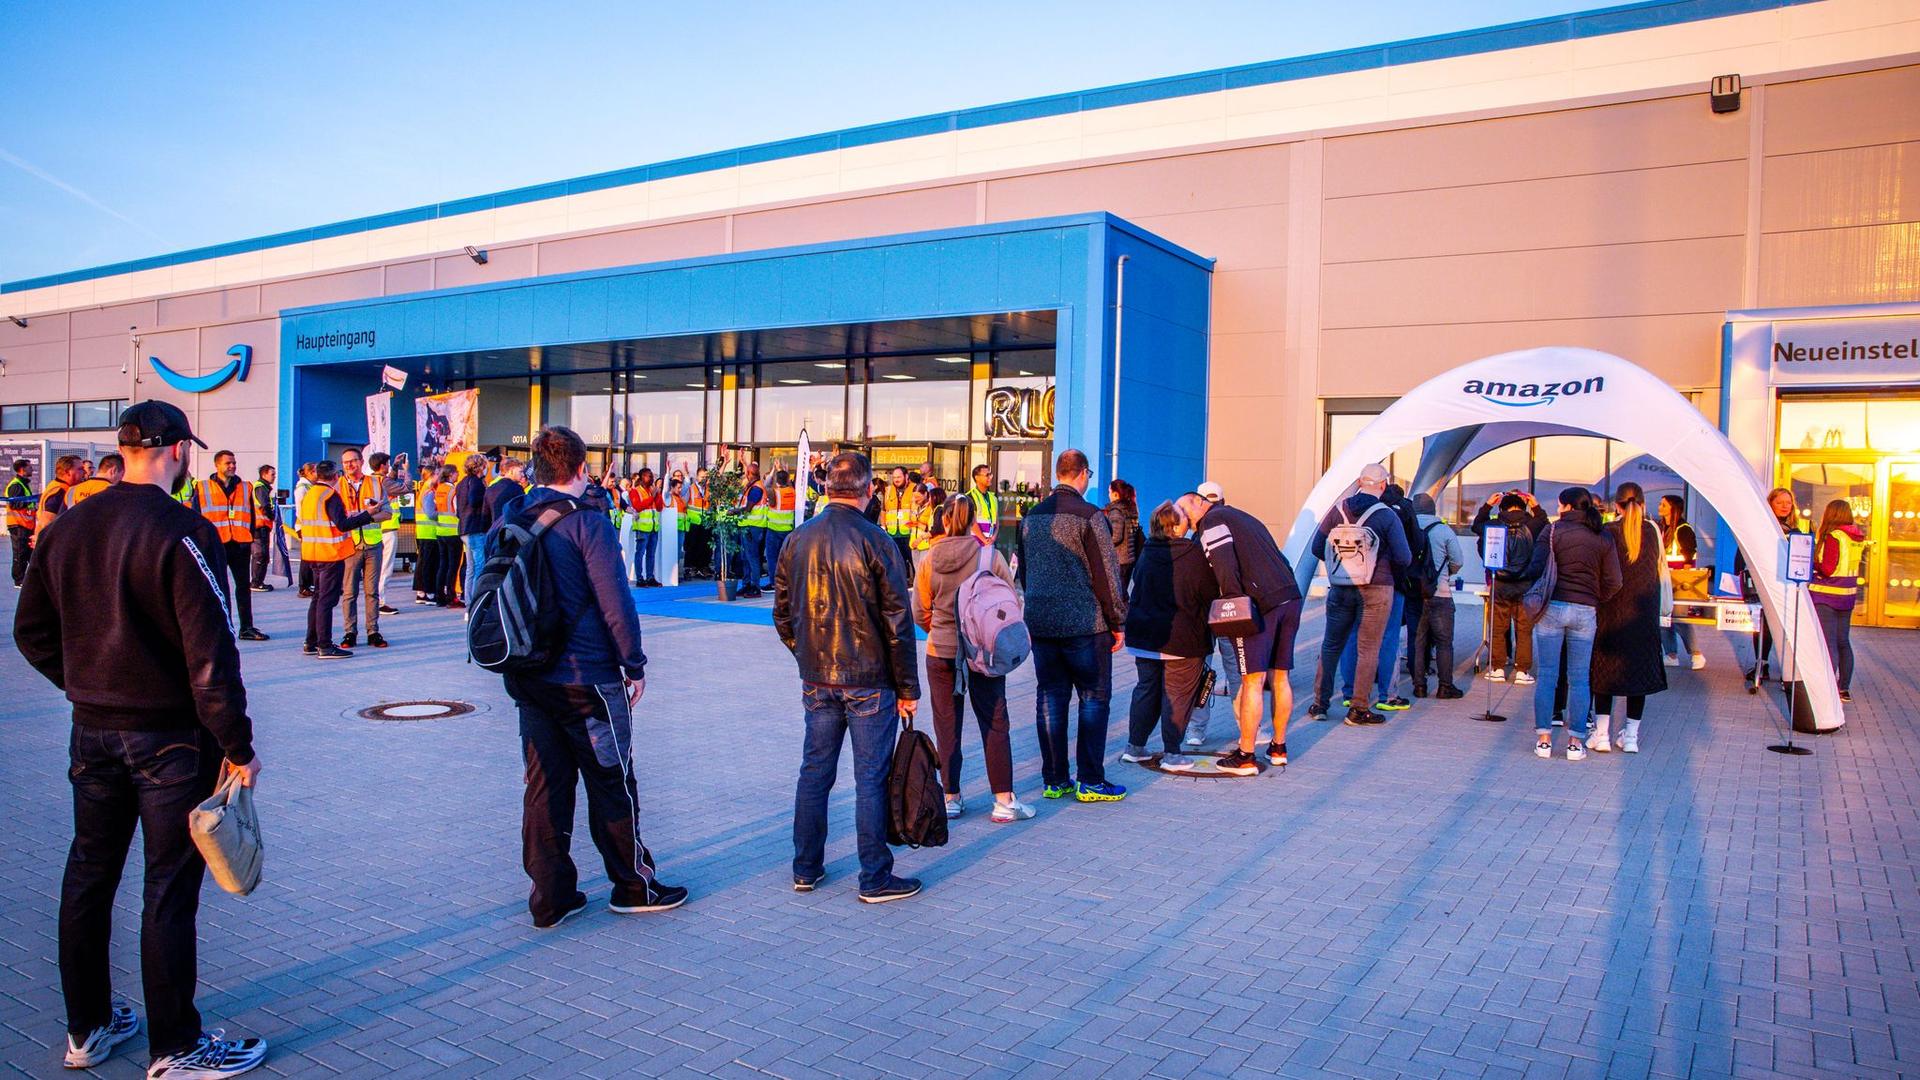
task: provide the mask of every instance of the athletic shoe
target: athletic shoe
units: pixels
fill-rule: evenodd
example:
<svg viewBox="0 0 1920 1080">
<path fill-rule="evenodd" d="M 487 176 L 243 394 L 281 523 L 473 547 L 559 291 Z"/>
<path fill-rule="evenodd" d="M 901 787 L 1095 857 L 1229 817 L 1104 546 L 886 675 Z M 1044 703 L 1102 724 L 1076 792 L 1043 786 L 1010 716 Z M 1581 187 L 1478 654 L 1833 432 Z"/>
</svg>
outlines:
<svg viewBox="0 0 1920 1080">
<path fill-rule="evenodd" d="M 1589 739 L 1587 747 L 1596 753 L 1612 753 L 1613 745 L 1609 736 L 1596 733 Z"/>
<path fill-rule="evenodd" d="M 1553 714 L 1550 722 L 1552 727 L 1563 728 L 1567 725 L 1563 713 L 1557 712 Z"/>
<path fill-rule="evenodd" d="M 949 820 L 958 818 L 964 814 L 965 810 L 964 798 L 958 794 L 949 796 L 945 800 L 945 814 Z"/>
<path fill-rule="evenodd" d="M 1403 697 L 1396 696 L 1376 703 L 1375 708 L 1384 711 L 1404 711 L 1410 708 L 1411 702 Z"/>
<path fill-rule="evenodd" d="M 304 655 L 315 655 L 318 651 L 318 647 L 310 644 L 306 644 L 301 648 Z"/>
<path fill-rule="evenodd" d="M 622 914 L 651 913 L 671 910 L 684 904 L 690 894 L 687 888 L 662 884 L 657 882 L 648 882 L 644 894 L 625 900 L 620 899 L 617 893 L 607 906 L 610 912 Z"/>
<path fill-rule="evenodd" d="M 1362 707 L 1357 707 L 1349 710 L 1344 720 L 1345 724 L 1349 726 L 1371 726 L 1385 724 L 1385 718 L 1369 709 Z"/>
<path fill-rule="evenodd" d="M 1183 754 L 1162 754 L 1158 763 L 1160 770 L 1171 772 L 1185 772 L 1192 771 L 1196 766 L 1195 760 L 1190 756 Z"/>
<path fill-rule="evenodd" d="M 1514 673 L 1513 682 L 1517 685 L 1534 685 L 1536 681 L 1535 677 L 1531 674 L 1524 671 Z"/>
<path fill-rule="evenodd" d="M 1196 734 L 1190 734 L 1182 741 L 1182 746 L 1186 748 L 1198 749 L 1204 745 L 1204 739 L 1200 736 Z"/>
<path fill-rule="evenodd" d="M 824 874 L 809 878 L 795 875 L 792 880 L 793 891 L 800 893 L 808 893 L 814 891 L 825 875 Z"/>
<path fill-rule="evenodd" d="M 1680 662 L 1677 654 L 1667 653 L 1663 655 L 1663 664 L 1667 667 L 1678 667 Z"/>
<path fill-rule="evenodd" d="M 1464 698 L 1464 692 L 1458 687 L 1450 683 L 1439 686 L 1433 696 L 1439 700 L 1454 700 Z"/>
<path fill-rule="evenodd" d="M 1252 753 L 1237 748 L 1216 761 L 1216 768 L 1223 772 L 1238 776 L 1249 776 L 1256 775 L 1258 771 L 1256 760 Z"/>
<path fill-rule="evenodd" d="M 1127 793 L 1124 787 L 1108 782 L 1102 782 L 1094 785 L 1078 784 L 1076 791 L 1076 799 L 1081 803 L 1102 802 L 1117 802 L 1123 800 Z"/>
<path fill-rule="evenodd" d="M 1702 653 L 1695 652 L 1690 655 L 1690 670 L 1703 670 L 1706 666 L 1706 659 Z"/>
<path fill-rule="evenodd" d="M 1033 807 L 1020 802 L 1016 799 L 1012 803 L 1001 803 L 996 801 L 989 819 L 995 823 L 1010 823 L 1033 818 L 1036 812 Z"/>
<path fill-rule="evenodd" d="M 239 631 L 237 636 L 240 640 L 253 641 L 265 641 L 270 640 L 269 636 L 254 627 L 247 627 Z"/>
<path fill-rule="evenodd" d="M 106 1061 L 114 1048 L 138 1032 L 140 1025 L 139 1018 L 130 1005 L 116 1001 L 112 1005 L 108 1024 L 94 1029 L 83 1038 L 68 1034 L 64 1065 L 68 1069 L 92 1068 Z"/>
<path fill-rule="evenodd" d="M 1317 722 L 1324 722 L 1328 720 L 1328 708 L 1323 705 L 1314 705 L 1309 707 L 1307 714 L 1308 719 Z"/>
<path fill-rule="evenodd" d="M 1638 754 L 1639 750 L 1637 735 L 1637 724 L 1630 723 L 1628 727 L 1622 731 L 1619 743 L 1619 749 L 1624 753 Z"/>
<path fill-rule="evenodd" d="M 582 893 L 576 892 L 573 901 L 562 911 L 557 915 L 543 921 L 537 918 L 533 921 L 535 928 L 544 930 L 556 927 L 587 907 L 587 897 Z"/>
<path fill-rule="evenodd" d="M 269 584 L 250 585 L 250 592 L 262 593 L 273 591 L 274 587 Z"/>
<path fill-rule="evenodd" d="M 1284 767 L 1288 764 L 1288 760 L 1286 744 L 1276 742 L 1268 744 L 1267 753 L 1268 760 L 1270 765 Z"/>
<path fill-rule="evenodd" d="M 219 1080 L 248 1072 L 262 1063 L 267 1056 L 267 1045 L 264 1039 L 252 1038 L 226 1040 L 218 1030 L 204 1033 L 191 1051 L 154 1058 L 147 1071 L 148 1080 Z"/>
<path fill-rule="evenodd" d="M 1568 761 L 1581 761 L 1586 757 L 1586 751 L 1578 738 L 1570 738 L 1567 746 L 1566 755 Z"/>
<path fill-rule="evenodd" d="M 909 898 L 919 893 L 923 885 L 918 879 L 891 877 L 887 884 L 875 890 L 862 890 L 859 894 L 860 902 L 870 904 L 880 904 Z"/>
<path fill-rule="evenodd" d="M 1839 698 L 1842 703 L 1852 703 L 1852 698 L 1849 690 L 1839 691 Z"/>
<path fill-rule="evenodd" d="M 316 654 L 317 658 L 325 660 L 351 658 L 354 653 L 330 644 L 319 646 Z"/>
<path fill-rule="evenodd" d="M 1538 739 L 1534 750 L 1536 757 L 1544 759 L 1550 758 L 1552 754 L 1552 742 L 1550 734 L 1542 733 Z"/>
<path fill-rule="evenodd" d="M 1346 696 L 1344 696 L 1340 702 L 1341 707 L 1347 708 L 1351 708 L 1353 704 L 1350 693 Z"/>
<path fill-rule="evenodd" d="M 353 649 L 357 644 L 357 632 L 351 631 L 347 631 L 340 640 L 339 646 L 344 649 Z"/>
<path fill-rule="evenodd" d="M 399 613 L 398 609 L 382 602 L 377 608 L 378 612 L 383 615 L 396 615 Z"/>
<path fill-rule="evenodd" d="M 308 588 L 302 588 L 297 591 L 297 596 L 301 598 L 310 598 L 314 595 L 312 590 Z"/>
<path fill-rule="evenodd" d="M 370 647 L 381 648 L 387 648 L 389 643 L 386 640 L 378 631 L 369 633 L 367 643 Z"/>
<path fill-rule="evenodd" d="M 416 595 L 413 602 L 417 606 L 425 606 L 433 604 L 433 601 L 422 595 Z"/>
<path fill-rule="evenodd" d="M 1141 764 L 1151 762 L 1156 755 L 1143 747 L 1135 746 L 1129 746 L 1120 756 L 1121 761 L 1129 763 Z"/>
<path fill-rule="evenodd" d="M 1075 788 L 1072 782 L 1061 785 L 1046 784 L 1042 795 L 1048 799 L 1058 799 L 1074 794 Z"/>
<path fill-rule="evenodd" d="M 1502 683 L 1507 681 L 1507 674 L 1505 669 L 1495 668 L 1487 671 L 1482 677 L 1489 682 Z"/>
<path fill-rule="evenodd" d="M 1424 683 L 1416 683 L 1412 690 L 1412 696 L 1416 699 L 1422 699 L 1429 696 L 1427 688 Z"/>
</svg>

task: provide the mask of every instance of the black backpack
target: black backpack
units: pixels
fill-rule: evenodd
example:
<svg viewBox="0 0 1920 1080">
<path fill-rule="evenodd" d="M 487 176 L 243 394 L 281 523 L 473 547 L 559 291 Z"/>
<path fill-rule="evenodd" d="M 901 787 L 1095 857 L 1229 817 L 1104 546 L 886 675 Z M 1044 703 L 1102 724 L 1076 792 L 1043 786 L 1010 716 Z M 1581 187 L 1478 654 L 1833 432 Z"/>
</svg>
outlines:
<svg viewBox="0 0 1920 1080">
<path fill-rule="evenodd" d="M 1435 594 L 1443 568 L 1436 563 L 1432 550 L 1432 529 L 1448 527 L 1444 522 L 1437 522 L 1410 535 L 1410 541 L 1412 560 L 1409 572 L 1415 593 L 1423 599 L 1430 598 Z"/>
<path fill-rule="evenodd" d="M 889 843 L 917 848 L 944 846 L 949 840 L 944 790 L 939 773 L 937 756 L 933 742 L 926 734 L 915 729 L 911 719 L 904 719 L 887 782 Z"/>
<path fill-rule="evenodd" d="M 540 504 L 536 512 L 515 511 L 487 537 L 484 562 L 472 597 L 468 599 L 467 637 L 471 662 L 498 673 L 538 672 L 552 666 L 558 646 L 565 641 L 570 620 L 560 600 L 539 539 L 565 516 L 584 507 L 578 500 L 566 499 Z"/>
<path fill-rule="evenodd" d="M 1518 583 L 1528 580 L 1526 572 L 1531 562 L 1535 538 L 1528 523 L 1523 523 L 1508 527 L 1505 551 L 1506 568 L 1496 572 L 1495 577 L 1497 581 Z"/>
</svg>

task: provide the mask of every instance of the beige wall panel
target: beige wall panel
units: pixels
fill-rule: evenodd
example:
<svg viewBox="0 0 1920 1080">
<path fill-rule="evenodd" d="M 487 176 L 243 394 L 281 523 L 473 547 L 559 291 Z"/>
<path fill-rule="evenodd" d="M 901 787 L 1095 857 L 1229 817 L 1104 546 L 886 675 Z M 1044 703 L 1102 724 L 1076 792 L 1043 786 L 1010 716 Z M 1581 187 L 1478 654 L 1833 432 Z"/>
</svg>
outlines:
<svg viewBox="0 0 1920 1080">
<path fill-rule="evenodd" d="M 1910 223 L 1765 235 L 1762 239 L 1760 301 L 1762 307 L 1891 302 L 1920 300 L 1920 223 Z"/>
<path fill-rule="evenodd" d="M 1745 230 L 1747 169 L 1744 162 L 1711 162 L 1654 170 L 1548 178 L 1519 182 L 1403 192 L 1328 200 L 1324 206 L 1323 255 L 1327 263 L 1738 235 Z"/>
<path fill-rule="evenodd" d="M 434 269 L 431 260 L 420 260 L 412 262 L 395 263 L 385 266 L 385 295 L 392 296 L 430 290 L 433 286 Z"/>
<path fill-rule="evenodd" d="M 1920 64 L 1903 67 L 1769 86 L 1766 91 L 1765 153 L 1775 155 L 1920 140 Z"/>
<path fill-rule="evenodd" d="M 1743 254 L 1743 239 L 1732 237 L 1599 247 L 1331 265 L 1322 271 L 1322 325 L 1328 328 L 1379 325 L 1413 325 L 1686 313 L 1727 310 L 1738 306 Z"/>
<path fill-rule="evenodd" d="M 542 275 L 694 257 L 726 251 L 726 222 L 719 217 L 545 242 L 540 245 L 539 264 Z"/>
<path fill-rule="evenodd" d="M 928 188 L 737 215 L 734 219 L 733 240 L 735 251 L 756 250 L 961 226 L 975 223 L 976 195 L 972 184 Z"/>
<path fill-rule="evenodd" d="M 73 311 L 71 318 L 71 333 L 75 339 L 108 335 L 126 336 L 129 327 L 152 328 L 156 323 L 156 304 L 152 300 L 134 303 Z"/>
<path fill-rule="evenodd" d="M 28 400 L 18 388 L 18 381 L 29 377 L 50 374 L 64 375 L 68 366 L 69 349 L 65 341 L 9 345 L 1 355 L 5 361 L 5 376 L 0 378 L 0 401 L 15 402 Z"/>
<path fill-rule="evenodd" d="M 1287 147 L 1273 146 L 1156 159 L 995 180 L 988 183 L 987 219 L 995 222 L 1087 211 L 1108 211 L 1130 218 L 1285 202 Z"/>
<path fill-rule="evenodd" d="M 0 319 L 0 351 L 14 346 L 66 341 L 73 317 L 68 313 L 62 313 L 27 317 L 27 327 L 18 327 L 9 320 Z"/>
<path fill-rule="evenodd" d="M 1627 170 L 1743 158 L 1749 148 L 1744 112 L 1715 117 L 1700 98 L 1689 97 L 1638 102 L 1342 137 L 1325 142 L 1325 192 L 1331 198 L 1365 194 Z"/>
<path fill-rule="evenodd" d="M 1131 218 L 1135 223 L 1202 256 L 1215 259 L 1217 271 L 1284 267 L 1287 256 L 1287 206 L 1283 202 L 1170 215 Z"/>
<path fill-rule="evenodd" d="M 322 275 L 262 285 L 262 310 L 277 311 L 287 308 L 328 303 L 383 295 L 383 275 L 380 267 Z"/>
<path fill-rule="evenodd" d="M 159 298 L 157 302 L 157 321 L 160 326 L 171 326 L 215 322 L 258 314 L 259 292 L 257 287 L 245 286 Z"/>
<path fill-rule="evenodd" d="M 1212 315 L 1211 332 L 1215 334 L 1286 330 L 1286 269 L 1257 269 L 1236 271 L 1217 271 L 1213 276 Z"/>
<path fill-rule="evenodd" d="M 485 265 L 477 264 L 463 252 L 437 258 L 434 273 L 438 288 L 445 288 L 520 279 L 535 275 L 535 247 L 531 243 L 486 249 L 488 261 Z"/>
<path fill-rule="evenodd" d="M 1285 332 L 1263 332 L 1215 334 L 1211 340 L 1209 382 L 1210 399 L 1225 400 L 1240 395 L 1285 396 L 1294 376 L 1285 369 Z"/>
<path fill-rule="evenodd" d="M 25 371 L 15 374 L 10 361 L 8 375 L 0 389 L 0 402 L 11 404 L 66 401 L 71 399 L 68 391 L 69 381 L 68 372 L 62 367 L 39 371 Z M 40 438 L 40 433 L 22 433 L 17 436 L 23 438 Z M 9 433 L 8 438 L 17 437 L 13 433 Z"/>
<path fill-rule="evenodd" d="M 1893 223 L 1920 220 L 1920 141 L 1766 158 L 1762 196 L 1761 229 L 1772 232 Z"/>
<path fill-rule="evenodd" d="M 104 336 L 89 338 L 75 338 L 71 344 L 71 365 L 74 369 L 111 367 L 117 370 L 122 364 L 128 363 L 134 351 L 125 333 L 117 336 Z"/>
<path fill-rule="evenodd" d="M 1627 318 L 1512 322 L 1463 325 L 1411 326 L 1327 330 L 1322 334 L 1319 391 L 1322 397 L 1396 396 L 1445 371 L 1483 357 L 1526 348 L 1560 346 L 1591 348 L 1623 357 L 1676 385 L 1689 386 L 1718 384 L 1721 313 L 1712 313 Z"/>
</svg>

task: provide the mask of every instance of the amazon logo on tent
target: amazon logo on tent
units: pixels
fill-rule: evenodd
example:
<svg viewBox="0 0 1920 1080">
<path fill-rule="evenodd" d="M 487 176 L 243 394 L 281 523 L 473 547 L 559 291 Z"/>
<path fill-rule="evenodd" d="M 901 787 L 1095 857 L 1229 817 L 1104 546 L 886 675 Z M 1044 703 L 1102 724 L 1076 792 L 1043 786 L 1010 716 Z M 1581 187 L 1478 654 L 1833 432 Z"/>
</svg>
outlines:
<svg viewBox="0 0 1920 1080">
<path fill-rule="evenodd" d="M 189 376 L 173 370 L 156 357 L 149 356 L 149 364 L 167 385 L 182 392 L 195 394 L 210 392 L 230 381 L 245 381 L 251 364 L 252 346 L 244 344 L 236 344 L 226 354 L 234 358 L 215 371 L 202 376 Z"/>
<path fill-rule="evenodd" d="M 1508 407 L 1523 407 L 1550 404 L 1560 396 L 1572 396 L 1602 392 L 1605 380 L 1603 376 L 1592 376 L 1584 380 L 1576 379 L 1558 382 L 1538 383 L 1515 383 L 1474 379 L 1467 382 L 1462 388 L 1462 392 L 1477 395 L 1491 403 Z"/>
</svg>

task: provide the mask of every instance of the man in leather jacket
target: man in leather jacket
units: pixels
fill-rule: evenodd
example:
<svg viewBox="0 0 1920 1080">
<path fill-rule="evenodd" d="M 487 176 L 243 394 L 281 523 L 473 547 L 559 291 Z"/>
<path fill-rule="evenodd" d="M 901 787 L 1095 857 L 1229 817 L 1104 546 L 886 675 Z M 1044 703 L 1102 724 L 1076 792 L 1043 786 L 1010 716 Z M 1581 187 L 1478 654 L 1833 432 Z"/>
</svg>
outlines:
<svg viewBox="0 0 1920 1080">
<path fill-rule="evenodd" d="M 836 774 L 841 746 L 850 734 L 853 746 L 861 902 L 882 903 L 917 895 L 921 882 L 894 876 L 887 838 L 886 783 L 895 749 L 896 717 L 912 718 L 920 692 L 907 568 L 890 536 L 863 516 L 871 492 L 871 468 L 864 454 L 840 452 L 829 463 L 825 485 L 828 502 L 821 512 L 793 531 L 783 547 L 775 571 L 774 623 L 782 641 L 795 656 L 801 677 L 806 721 L 805 747 L 795 803 L 793 882 L 795 891 L 812 891 L 823 878 L 828 799 Z"/>
</svg>

